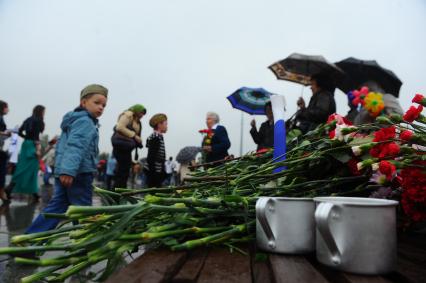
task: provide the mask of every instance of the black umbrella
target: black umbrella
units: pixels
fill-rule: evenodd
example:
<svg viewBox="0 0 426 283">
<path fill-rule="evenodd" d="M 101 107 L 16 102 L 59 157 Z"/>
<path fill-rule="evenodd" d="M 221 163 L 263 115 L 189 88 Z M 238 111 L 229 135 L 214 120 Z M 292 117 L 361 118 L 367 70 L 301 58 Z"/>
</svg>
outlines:
<svg viewBox="0 0 426 283">
<path fill-rule="evenodd" d="M 193 159 L 194 161 L 196 156 L 200 151 L 201 153 L 201 147 L 191 146 L 187 146 L 180 150 L 177 156 L 176 155 L 176 159 L 179 163 L 184 164 L 190 163 Z"/>
<path fill-rule="evenodd" d="M 343 71 L 333 63 L 327 61 L 323 56 L 318 55 L 306 55 L 297 53 L 293 53 L 288 57 L 269 66 L 269 68 L 276 76 L 279 79 L 290 81 L 305 85 L 310 85 L 310 76 L 318 74 L 326 74 L 331 78 L 336 81 L 343 77 Z"/>
<path fill-rule="evenodd" d="M 347 58 L 335 64 L 342 69 L 346 74 L 345 78 L 337 83 L 337 87 L 346 93 L 352 90 L 357 89 L 364 83 L 368 81 L 374 81 L 380 85 L 386 93 L 389 93 L 397 97 L 399 96 L 399 92 L 402 82 L 392 71 L 382 67 L 374 60 L 362 60 L 352 57 Z"/>
</svg>

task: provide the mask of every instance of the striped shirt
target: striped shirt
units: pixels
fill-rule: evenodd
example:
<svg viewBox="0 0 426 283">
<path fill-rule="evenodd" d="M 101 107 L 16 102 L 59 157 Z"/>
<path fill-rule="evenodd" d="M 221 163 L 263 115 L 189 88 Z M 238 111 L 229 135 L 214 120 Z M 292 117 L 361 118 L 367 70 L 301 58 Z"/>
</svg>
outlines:
<svg viewBox="0 0 426 283">
<path fill-rule="evenodd" d="M 157 132 L 154 132 L 148 137 L 146 145 L 148 149 L 148 154 L 147 158 L 148 166 L 150 171 L 152 170 L 158 173 L 160 173 L 164 171 L 164 164 L 166 159 L 166 155 L 164 142 L 163 135 Z"/>
</svg>

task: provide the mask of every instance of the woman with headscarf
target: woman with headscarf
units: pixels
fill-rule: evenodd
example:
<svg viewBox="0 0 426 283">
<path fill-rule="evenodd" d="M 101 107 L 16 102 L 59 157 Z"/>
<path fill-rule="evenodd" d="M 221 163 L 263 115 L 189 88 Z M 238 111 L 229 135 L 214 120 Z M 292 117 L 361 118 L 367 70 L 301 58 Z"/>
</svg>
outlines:
<svg viewBox="0 0 426 283">
<path fill-rule="evenodd" d="M 140 104 L 135 104 L 127 110 L 120 114 L 116 125 L 114 128 L 114 133 L 112 137 L 113 154 L 117 161 L 114 179 L 114 188 L 126 188 L 132 162 L 131 152 L 134 150 L 142 147 L 141 132 L 142 129 L 140 121 L 146 113 L 146 108 Z M 138 159 L 136 150 L 136 159 Z"/>
<path fill-rule="evenodd" d="M 10 195 L 12 188 L 14 193 L 32 194 L 36 203 L 39 199 L 38 192 L 38 180 L 39 162 L 41 155 L 40 134 L 44 131 L 45 125 L 44 121 L 45 107 L 41 105 L 38 105 L 34 107 L 32 115 L 24 121 L 22 125 L 19 129 L 19 136 L 25 140 L 22 144 L 15 171 L 12 178 L 8 193 Z"/>
</svg>

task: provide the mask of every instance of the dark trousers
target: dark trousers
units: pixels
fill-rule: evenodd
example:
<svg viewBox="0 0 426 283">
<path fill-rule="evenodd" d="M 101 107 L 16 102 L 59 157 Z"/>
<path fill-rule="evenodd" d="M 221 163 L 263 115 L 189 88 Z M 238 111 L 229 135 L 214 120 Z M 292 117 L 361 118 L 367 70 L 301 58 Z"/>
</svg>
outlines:
<svg viewBox="0 0 426 283">
<path fill-rule="evenodd" d="M 129 177 L 130 169 L 132 164 L 131 151 L 114 148 L 113 150 L 113 154 L 117 161 L 115 172 L 114 183 L 114 188 L 127 188 L 127 182 Z"/>
<path fill-rule="evenodd" d="M 162 187 L 162 185 L 165 179 L 165 173 L 163 172 L 159 173 L 154 171 L 149 171 L 147 175 L 147 184 L 148 188 L 158 188 Z"/>
<path fill-rule="evenodd" d="M 63 187 L 58 178 L 55 179 L 55 189 L 54 194 L 47 206 L 43 211 L 43 213 L 64 213 L 70 205 L 87 206 L 92 206 L 92 193 L 93 173 L 82 173 L 75 177 L 71 187 L 67 188 Z M 42 214 L 40 214 L 26 231 L 27 234 L 51 230 L 55 228 L 61 220 L 56 218 L 47 218 Z"/>
<path fill-rule="evenodd" d="M 2 189 L 5 187 L 5 183 L 7 172 L 7 166 L 8 156 L 7 152 L 3 151 L 0 150 L 0 189 Z"/>
<path fill-rule="evenodd" d="M 114 178 L 114 175 L 109 175 L 107 174 L 105 179 L 106 185 L 107 190 L 112 190 L 112 182 Z"/>
</svg>

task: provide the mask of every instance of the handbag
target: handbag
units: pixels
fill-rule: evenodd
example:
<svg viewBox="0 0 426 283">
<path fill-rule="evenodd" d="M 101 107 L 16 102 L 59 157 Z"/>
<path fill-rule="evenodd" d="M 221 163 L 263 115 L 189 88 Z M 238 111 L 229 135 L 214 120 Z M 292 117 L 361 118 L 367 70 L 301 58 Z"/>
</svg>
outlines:
<svg viewBox="0 0 426 283">
<path fill-rule="evenodd" d="M 111 138 L 111 142 L 113 147 L 119 150 L 130 151 L 132 151 L 137 145 L 136 141 L 132 138 L 130 138 L 119 133 L 114 126 L 113 130 L 114 132 Z M 131 122 L 127 125 L 128 130 L 134 131 L 132 124 L 133 121 L 129 121 Z"/>
<path fill-rule="evenodd" d="M 134 139 L 126 137 L 127 136 L 122 135 L 116 131 L 114 129 L 114 133 L 111 138 L 111 142 L 113 147 L 120 150 L 132 151 L 136 146 L 136 142 Z"/>
</svg>

